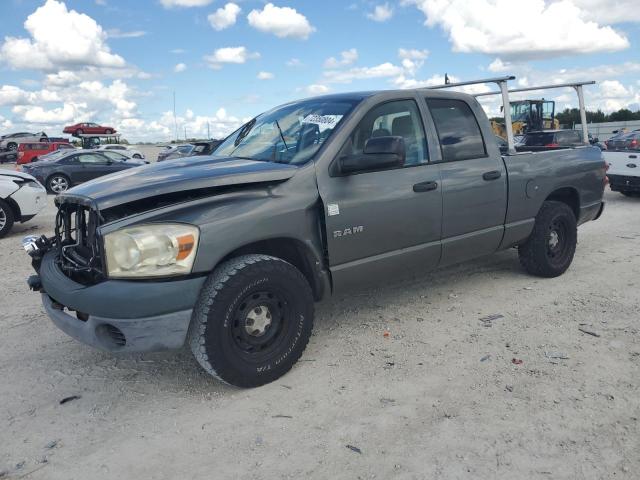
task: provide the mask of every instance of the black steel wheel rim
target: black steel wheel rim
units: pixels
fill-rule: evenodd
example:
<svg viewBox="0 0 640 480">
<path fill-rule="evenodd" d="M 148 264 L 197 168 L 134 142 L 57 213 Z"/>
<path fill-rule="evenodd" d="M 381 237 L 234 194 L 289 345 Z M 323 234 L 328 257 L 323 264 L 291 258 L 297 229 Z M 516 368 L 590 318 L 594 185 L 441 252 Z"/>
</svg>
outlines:
<svg viewBox="0 0 640 480">
<path fill-rule="evenodd" d="M 569 233 L 569 228 L 566 220 L 561 217 L 555 217 L 550 224 L 547 239 L 547 254 L 550 260 L 555 263 L 559 263 L 563 261 L 567 254 L 569 247 L 568 237 Z"/>
<path fill-rule="evenodd" d="M 284 293 L 276 289 L 260 290 L 251 292 L 238 302 L 232 315 L 232 322 L 230 330 L 232 345 L 235 351 L 247 360 L 252 361 L 260 361 L 277 351 L 287 336 L 290 325 L 289 317 L 291 309 Z"/>
</svg>

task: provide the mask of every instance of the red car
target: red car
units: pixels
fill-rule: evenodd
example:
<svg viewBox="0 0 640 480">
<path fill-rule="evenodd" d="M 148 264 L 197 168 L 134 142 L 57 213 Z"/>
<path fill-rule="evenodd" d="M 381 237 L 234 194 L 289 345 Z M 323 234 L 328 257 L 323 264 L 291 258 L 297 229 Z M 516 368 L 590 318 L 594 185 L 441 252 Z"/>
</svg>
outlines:
<svg viewBox="0 0 640 480">
<path fill-rule="evenodd" d="M 101 126 L 95 123 L 90 123 L 87 122 L 83 123 L 78 123 L 74 125 L 64 127 L 63 133 L 71 134 L 75 136 L 83 134 L 100 134 L 109 135 L 114 133 L 117 131 L 111 127 Z"/>
<path fill-rule="evenodd" d="M 37 159 L 40 156 L 61 149 L 72 149 L 75 147 L 68 142 L 31 142 L 27 143 L 23 143 L 19 144 L 17 152 L 17 160 L 16 162 L 18 165 L 30 163 Z"/>
</svg>

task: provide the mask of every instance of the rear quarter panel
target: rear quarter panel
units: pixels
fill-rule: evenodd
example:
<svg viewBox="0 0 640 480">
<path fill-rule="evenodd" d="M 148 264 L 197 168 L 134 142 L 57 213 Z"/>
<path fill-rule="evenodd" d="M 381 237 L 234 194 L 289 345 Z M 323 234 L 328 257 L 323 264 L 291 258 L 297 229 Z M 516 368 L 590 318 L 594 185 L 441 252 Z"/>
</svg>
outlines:
<svg viewBox="0 0 640 480">
<path fill-rule="evenodd" d="M 546 199 L 562 189 L 571 189 L 577 193 L 579 203 L 578 222 L 582 223 L 594 218 L 603 199 L 605 170 L 603 156 L 598 147 L 586 147 L 531 153 L 522 153 L 503 157 L 508 174 L 509 187 L 505 237 L 503 246 L 509 246 L 527 238 L 531 231 L 535 217 Z"/>
</svg>

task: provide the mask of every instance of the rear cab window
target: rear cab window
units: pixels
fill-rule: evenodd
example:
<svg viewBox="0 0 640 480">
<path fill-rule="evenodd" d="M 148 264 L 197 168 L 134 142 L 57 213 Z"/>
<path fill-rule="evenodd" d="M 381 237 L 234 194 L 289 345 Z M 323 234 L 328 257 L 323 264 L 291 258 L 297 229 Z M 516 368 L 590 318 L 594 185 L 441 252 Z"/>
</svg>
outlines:
<svg viewBox="0 0 640 480">
<path fill-rule="evenodd" d="M 426 102 L 433 118 L 441 147 L 443 161 L 459 161 L 487 156 L 487 151 L 477 118 L 467 103 L 463 100 L 449 99 L 427 98 Z"/>
</svg>

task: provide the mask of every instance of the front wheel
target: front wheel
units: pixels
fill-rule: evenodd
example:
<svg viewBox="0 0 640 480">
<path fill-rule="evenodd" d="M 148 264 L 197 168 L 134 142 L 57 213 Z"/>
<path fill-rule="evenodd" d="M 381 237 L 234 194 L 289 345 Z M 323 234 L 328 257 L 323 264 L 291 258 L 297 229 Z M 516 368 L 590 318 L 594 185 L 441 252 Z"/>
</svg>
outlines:
<svg viewBox="0 0 640 480">
<path fill-rule="evenodd" d="M 228 261 L 217 267 L 205 283 L 193 313 L 189 334 L 189 343 L 196 359 L 209 374 L 226 383 L 241 387 L 256 387 L 272 382 L 288 372 L 301 356 L 309 340 L 313 325 L 314 307 L 311 289 L 306 279 L 298 269 L 284 260 L 271 256 L 254 254 L 241 256 Z"/>
<path fill-rule="evenodd" d="M 12 142 L 8 144 L 7 147 L 9 151 L 16 151 L 18 146 L 17 145 L 16 143 Z"/>
<path fill-rule="evenodd" d="M 14 221 L 14 213 L 11 208 L 4 200 L 0 199 L 0 238 L 4 237 L 11 229 L 13 225 Z"/>
<path fill-rule="evenodd" d="M 556 201 L 545 201 L 536 217 L 533 231 L 527 241 L 519 247 L 519 256 L 521 264 L 531 274 L 543 277 L 556 277 L 564 273 L 572 263 L 577 243 L 577 222 L 573 211 L 567 204 Z"/>
<path fill-rule="evenodd" d="M 78 129 L 77 131 L 76 129 L 75 136 L 83 135 L 82 134 L 84 133 L 82 129 Z"/>
<path fill-rule="evenodd" d="M 107 129 L 106 131 L 105 129 L 105 134 L 108 135 L 112 134 L 113 132 L 111 130 Z"/>
<path fill-rule="evenodd" d="M 65 192 L 70 188 L 70 182 L 69 178 L 62 174 L 54 174 L 47 180 L 46 184 L 47 190 L 51 193 L 55 194 L 59 194 Z"/>
<path fill-rule="evenodd" d="M 136 159 L 142 159 L 142 156 L 139 154 L 134 154 L 132 157 Z"/>
</svg>

